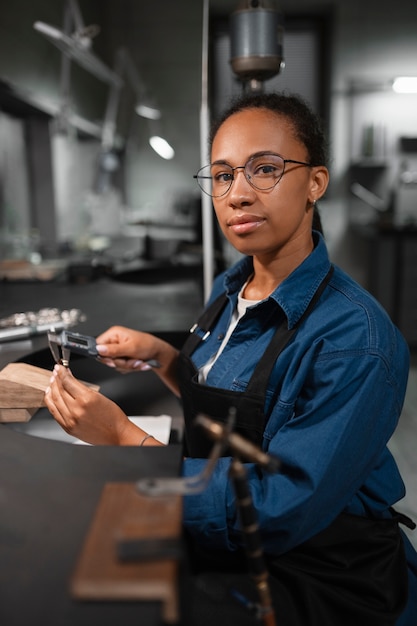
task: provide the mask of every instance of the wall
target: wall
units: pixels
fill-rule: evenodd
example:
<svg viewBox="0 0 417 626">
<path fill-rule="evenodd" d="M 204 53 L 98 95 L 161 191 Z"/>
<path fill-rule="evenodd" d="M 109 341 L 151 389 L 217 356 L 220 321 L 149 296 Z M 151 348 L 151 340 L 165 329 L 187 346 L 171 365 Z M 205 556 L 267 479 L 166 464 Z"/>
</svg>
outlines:
<svg viewBox="0 0 417 626">
<path fill-rule="evenodd" d="M 417 4 L 409 0 L 393 4 L 386 0 L 382 0 L 376 5 L 369 1 L 354 0 L 348 3 L 340 2 L 337 9 L 333 42 L 331 101 L 331 121 L 330 134 L 333 160 L 332 167 L 332 180 L 328 203 L 324 208 L 325 224 L 326 217 L 335 220 L 336 229 L 331 232 L 333 259 L 366 287 L 370 288 L 369 252 L 358 239 L 356 231 L 350 227 L 351 222 L 360 223 L 375 218 L 375 212 L 371 212 L 365 203 L 355 200 L 349 190 L 351 179 L 350 164 L 360 158 L 363 129 L 373 123 L 384 125 L 386 134 L 385 157 L 389 164 L 384 173 L 384 201 L 389 202 L 390 187 L 394 182 L 398 159 L 398 136 L 403 133 L 417 136 L 417 119 L 414 113 L 417 102 L 417 95 L 396 95 L 380 87 L 388 84 L 396 75 L 417 75 L 417 40 L 415 36 L 417 25 Z M 352 82 L 370 85 L 360 93 L 351 91 Z"/>
<path fill-rule="evenodd" d="M 371 1 L 353 0 L 347 3 L 339 1 L 337 9 L 333 44 L 331 105 L 332 117 L 331 135 L 334 160 L 334 176 L 343 176 L 350 158 L 350 136 L 353 131 L 351 116 L 351 99 L 348 89 L 352 80 L 380 84 L 399 75 L 417 75 L 417 39 L 415 35 L 417 27 L 417 4 L 411 0 L 407 0 L 393 4 L 387 0 L 382 0 L 376 5 Z M 388 126 L 395 121 L 397 113 L 394 105 L 384 113 L 384 120 Z M 417 118 L 414 116 L 403 120 L 404 125 L 409 125 L 409 133 L 417 132 Z M 370 110 L 370 122 L 374 111 Z M 365 101 L 362 111 L 367 106 Z"/>
<path fill-rule="evenodd" d="M 111 46 L 115 49 L 122 43 L 130 50 L 144 81 L 153 93 L 162 113 L 159 130 L 175 149 L 175 158 L 168 162 L 162 160 L 148 147 L 147 140 L 151 129 L 146 121 L 136 116 L 131 119 L 127 149 L 127 204 L 134 209 L 138 209 L 145 217 L 166 219 L 174 206 L 189 194 L 198 195 L 192 175 L 199 167 L 199 118 L 201 94 L 202 18 L 203 3 L 195 0 L 176 2 L 165 0 L 138 8 L 138 3 L 133 0 L 123 0 L 117 3 L 104 0 L 105 12 Z"/>
<path fill-rule="evenodd" d="M 116 50 L 122 45 L 127 48 L 145 84 L 153 95 L 162 112 L 162 118 L 157 130 L 133 113 L 134 93 L 128 81 L 122 94 L 118 119 L 119 132 L 126 141 L 121 154 L 126 165 L 124 193 L 118 208 L 124 212 L 126 206 L 133 217 L 143 220 L 157 219 L 169 220 L 173 209 L 199 195 L 192 177 L 199 164 L 199 117 L 201 82 L 201 50 L 202 4 L 195 2 L 172 3 L 166 0 L 157 6 L 122 0 L 116 3 L 109 0 L 79 0 L 85 24 L 100 23 L 101 33 L 93 43 L 94 50 L 109 66 L 113 65 Z M 39 20 L 62 27 L 64 1 L 35 0 L 28 5 L 24 0 L 16 0 L 7 10 L 0 21 L 0 79 L 12 85 L 21 95 L 48 111 L 57 111 L 60 103 L 60 52 L 32 28 L 33 21 Z M 54 163 L 59 239 L 76 237 L 85 227 L 85 219 L 81 214 L 84 210 L 82 197 L 86 190 L 78 189 L 80 176 L 71 176 L 65 185 L 68 173 L 94 167 L 92 156 L 93 145 L 75 150 L 71 137 L 66 147 L 59 140 L 61 160 Z M 71 106 L 74 113 L 99 126 L 103 120 L 109 91 L 106 86 L 73 63 L 71 67 Z M 175 148 L 176 158 L 168 163 L 156 155 L 148 145 L 149 133 L 155 130 L 163 134 Z M 72 189 L 75 193 L 65 201 L 64 196 Z M 90 171 L 90 180 L 94 179 L 94 171 Z M 82 180 L 89 178 L 84 170 Z M 98 136 L 96 152 L 100 149 Z M 55 148 L 52 155 L 59 154 Z"/>
<path fill-rule="evenodd" d="M 125 113 L 120 129 L 130 137 L 126 149 L 126 204 L 145 218 L 175 219 L 176 209 L 183 199 L 196 193 L 192 175 L 199 167 L 199 119 L 201 88 L 201 43 L 202 1 L 192 0 L 160 0 L 155 3 L 140 3 L 136 0 L 79 0 L 85 23 L 98 22 L 103 28 L 93 48 L 111 66 L 115 50 L 122 43 L 129 48 L 145 81 L 153 91 L 162 110 L 162 131 L 177 151 L 174 161 L 164 162 L 153 154 L 147 143 L 148 128 L 146 122 Z M 337 241 L 346 225 L 346 175 L 349 164 L 352 129 L 352 101 L 347 88 L 352 79 L 379 81 L 401 74 L 417 74 L 417 5 L 415 0 L 403 0 L 394 6 L 387 0 L 380 0 L 377 5 L 371 0 L 332 1 L 328 0 L 288 0 L 278 2 L 283 11 L 311 13 L 332 9 L 334 17 L 334 29 L 330 51 L 331 81 L 330 123 L 332 158 L 332 180 L 325 212 L 339 211 Z M 0 78 L 17 84 L 20 88 L 50 100 L 59 99 L 59 53 L 31 28 L 36 18 L 59 25 L 62 19 L 62 2 L 14 0 L 3 9 L 0 25 Z M 74 70 L 74 103 L 82 115 L 93 121 L 102 119 L 107 90 L 81 70 Z M 237 0 L 210 0 L 211 14 L 229 15 L 237 6 Z M 410 133 L 417 133 L 417 117 L 402 120 Z M 396 115 L 395 107 L 384 112 L 384 121 L 389 128 Z"/>
<path fill-rule="evenodd" d="M 22 247 L 28 243 L 21 239 L 16 239 L 15 233 L 29 233 L 30 229 L 29 219 L 30 211 L 30 204 L 28 194 L 28 173 L 25 164 L 25 140 L 23 124 L 18 120 L 11 118 L 0 111 L 0 201 L 1 205 L 0 216 L 0 259 L 13 257 L 18 250 L 18 256 Z M 20 210 L 14 210 L 14 203 L 15 199 Z M 20 172 L 18 178 L 14 175 L 16 171 Z"/>
</svg>

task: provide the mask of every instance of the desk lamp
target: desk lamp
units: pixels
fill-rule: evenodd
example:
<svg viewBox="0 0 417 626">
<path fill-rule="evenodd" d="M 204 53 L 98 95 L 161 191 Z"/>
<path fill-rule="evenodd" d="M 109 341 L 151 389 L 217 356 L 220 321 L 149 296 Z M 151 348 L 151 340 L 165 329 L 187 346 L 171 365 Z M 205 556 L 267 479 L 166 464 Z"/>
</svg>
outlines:
<svg viewBox="0 0 417 626">
<path fill-rule="evenodd" d="M 119 76 L 104 64 L 92 51 L 92 40 L 98 33 L 100 29 L 97 25 L 85 26 L 82 17 L 77 0 L 67 0 L 64 11 L 64 20 L 63 31 L 42 21 L 36 21 L 34 24 L 34 29 L 43 35 L 62 52 L 65 57 L 74 61 L 90 73 L 100 80 L 112 85 L 122 86 L 122 82 Z"/>
</svg>

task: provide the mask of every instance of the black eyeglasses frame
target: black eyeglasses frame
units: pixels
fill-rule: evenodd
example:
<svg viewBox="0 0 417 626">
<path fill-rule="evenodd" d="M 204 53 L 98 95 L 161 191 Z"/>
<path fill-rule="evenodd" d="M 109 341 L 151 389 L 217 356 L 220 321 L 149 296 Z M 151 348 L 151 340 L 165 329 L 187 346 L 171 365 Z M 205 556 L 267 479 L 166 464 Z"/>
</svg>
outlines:
<svg viewBox="0 0 417 626">
<path fill-rule="evenodd" d="M 193 175 L 193 178 L 196 179 L 201 191 L 213 198 L 217 198 L 222 197 L 229 192 L 235 179 L 234 170 L 243 169 L 246 181 L 254 188 L 259 191 L 269 191 L 275 187 L 281 180 L 285 172 L 285 167 L 287 163 L 292 163 L 307 167 L 314 167 L 315 164 L 292 159 L 285 159 L 279 154 L 267 152 L 261 155 L 255 155 L 251 157 L 246 161 L 245 165 L 232 167 L 228 165 L 233 174 L 233 178 L 231 178 L 229 187 L 221 194 L 215 195 L 205 190 L 199 183 L 199 179 L 203 178 L 212 180 L 213 176 L 207 176 L 203 177 L 199 176 L 200 172 L 207 168 L 211 167 L 215 164 L 209 164 L 202 167 L 198 170 L 197 174 Z M 252 160 L 260 156 L 267 156 L 269 155 L 280 158 L 283 163 L 283 169 L 279 177 L 274 184 L 266 188 L 260 188 L 255 185 L 250 177 L 246 176 L 246 168 L 248 163 Z"/>
</svg>

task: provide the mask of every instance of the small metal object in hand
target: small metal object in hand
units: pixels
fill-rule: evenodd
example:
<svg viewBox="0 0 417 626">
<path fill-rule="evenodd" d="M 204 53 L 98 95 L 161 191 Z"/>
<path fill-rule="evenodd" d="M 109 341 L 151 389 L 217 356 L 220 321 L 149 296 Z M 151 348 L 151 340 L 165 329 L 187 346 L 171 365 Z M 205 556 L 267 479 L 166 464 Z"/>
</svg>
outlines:
<svg viewBox="0 0 417 626">
<path fill-rule="evenodd" d="M 54 328 L 52 327 L 48 333 L 48 342 L 53 356 L 56 363 L 61 364 L 68 368 L 71 352 L 87 356 L 97 357 L 98 353 L 96 347 L 96 341 L 93 337 L 66 330 L 62 330 L 60 333 L 56 333 Z"/>
<path fill-rule="evenodd" d="M 48 333 L 48 341 L 51 352 L 54 359 L 57 364 L 61 364 L 66 367 L 69 367 L 70 349 L 62 345 L 62 333 L 56 333 L 54 328 L 52 327 Z"/>
<path fill-rule="evenodd" d="M 56 333 L 52 326 L 48 334 L 48 340 L 50 349 L 56 363 L 61 364 L 68 368 L 71 352 L 85 356 L 96 357 L 100 356 L 97 350 L 96 341 L 94 337 L 66 330 Z M 154 368 L 158 368 L 162 365 L 156 360 L 151 359 L 143 362 Z"/>
</svg>

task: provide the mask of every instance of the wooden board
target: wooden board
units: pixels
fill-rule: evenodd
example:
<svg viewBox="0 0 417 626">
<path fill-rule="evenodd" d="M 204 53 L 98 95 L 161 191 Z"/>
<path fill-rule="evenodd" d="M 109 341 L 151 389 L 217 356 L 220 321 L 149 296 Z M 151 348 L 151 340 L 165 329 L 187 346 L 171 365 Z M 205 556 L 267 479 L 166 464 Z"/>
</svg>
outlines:
<svg viewBox="0 0 417 626">
<path fill-rule="evenodd" d="M 49 385 L 52 372 L 48 370 L 24 363 L 10 363 L 0 371 L 0 422 L 25 422 L 29 421 L 35 412 L 44 405 L 44 394 L 46 389 Z M 99 386 L 86 383 L 91 388 L 98 390 Z"/>
<path fill-rule="evenodd" d="M 157 601 L 162 602 L 162 615 L 165 622 L 174 623 L 179 620 L 178 595 L 178 579 L 179 559 L 161 557 L 127 562 L 119 560 L 117 552 L 117 541 L 128 540 L 177 539 L 180 546 L 182 519 L 182 503 L 181 496 L 150 497 L 139 494 L 133 483 L 106 483 L 88 533 L 71 582 L 71 595 L 78 600 Z"/>
</svg>

